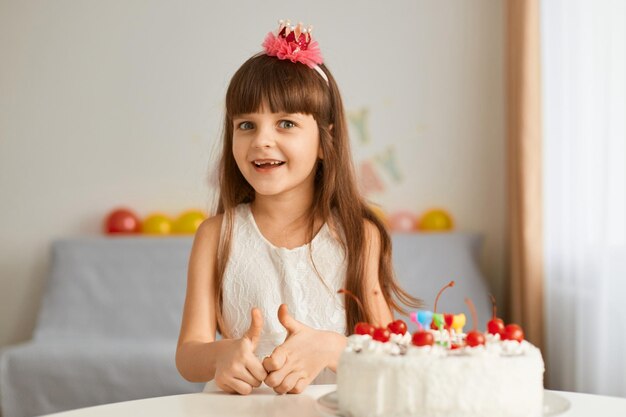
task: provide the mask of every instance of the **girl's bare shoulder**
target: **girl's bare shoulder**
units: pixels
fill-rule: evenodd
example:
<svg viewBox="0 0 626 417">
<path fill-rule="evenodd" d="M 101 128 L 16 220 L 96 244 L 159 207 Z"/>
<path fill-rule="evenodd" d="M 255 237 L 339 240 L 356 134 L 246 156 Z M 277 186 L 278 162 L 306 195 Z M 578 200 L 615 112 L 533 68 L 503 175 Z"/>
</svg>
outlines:
<svg viewBox="0 0 626 417">
<path fill-rule="evenodd" d="M 206 219 L 201 223 L 196 232 L 195 239 L 196 245 L 208 245 L 216 247 L 219 242 L 221 231 L 222 224 L 223 220 L 223 214 L 220 214 L 213 216 Z"/>
<path fill-rule="evenodd" d="M 211 269 L 215 261 L 218 251 L 222 219 L 223 215 L 217 215 L 206 219 L 202 222 L 196 231 L 192 247 L 190 259 L 190 271 L 201 271 L 201 276 L 205 276 L 205 268 Z"/>
</svg>

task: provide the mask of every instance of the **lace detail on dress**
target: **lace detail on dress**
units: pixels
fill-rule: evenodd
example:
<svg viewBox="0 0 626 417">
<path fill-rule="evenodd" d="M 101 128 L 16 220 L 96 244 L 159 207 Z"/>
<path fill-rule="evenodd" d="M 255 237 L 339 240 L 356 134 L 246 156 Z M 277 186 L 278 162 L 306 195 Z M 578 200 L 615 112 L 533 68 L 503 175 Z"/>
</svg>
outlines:
<svg viewBox="0 0 626 417">
<path fill-rule="evenodd" d="M 340 243 L 331 234 L 328 225 L 324 224 L 311 242 L 312 257 L 322 279 L 317 274 L 311 261 L 308 244 L 292 249 L 276 247 L 264 238 L 257 226 L 248 204 L 240 204 L 235 210 L 231 250 L 223 281 L 223 312 L 224 322 L 232 337 L 241 338 L 250 326 L 250 310 L 256 306 L 263 313 L 264 327 L 256 353 L 259 358 L 267 357 L 285 338 L 287 333 L 276 317 L 280 303 L 287 303 L 291 315 L 297 320 L 311 327 L 345 334 L 345 310 L 342 296 L 336 292 L 344 286 L 347 265 L 344 251 Z"/>
</svg>

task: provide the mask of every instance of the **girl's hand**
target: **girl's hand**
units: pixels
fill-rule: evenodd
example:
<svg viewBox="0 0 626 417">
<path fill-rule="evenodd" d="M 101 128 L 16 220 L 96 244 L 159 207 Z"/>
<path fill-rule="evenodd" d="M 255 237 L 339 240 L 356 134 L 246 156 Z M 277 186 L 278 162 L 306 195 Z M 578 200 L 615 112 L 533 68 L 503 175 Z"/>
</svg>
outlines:
<svg viewBox="0 0 626 417">
<path fill-rule="evenodd" d="M 263 327 L 263 321 L 261 313 L 258 308 L 253 308 L 251 312 L 252 319 L 250 327 L 244 336 L 240 339 L 231 340 L 222 350 L 216 362 L 215 382 L 217 386 L 225 392 L 245 395 L 250 393 L 254 387 L 259 387 L 266 378 L 267 374 L 260 360 L 255 356 L 254 351 L 256 349 Z"/>
<path fill-rule="evenodd" d="M 292 393 L 301 393 L 326 366 L 335 367 L 341 352 L 345 346 L 345 337 L 334 332 L 317 330 L 307 326 L 290 316 L 286 305 L 282 304 L 278 311 L 278 318 L 282 325 L 287 329 L 288 335 L 283 343 L 274 349 L 271 355 L 263 360 L 263 367 L 269 373 L 264 382 L 279 394 Z"/>
</svg>

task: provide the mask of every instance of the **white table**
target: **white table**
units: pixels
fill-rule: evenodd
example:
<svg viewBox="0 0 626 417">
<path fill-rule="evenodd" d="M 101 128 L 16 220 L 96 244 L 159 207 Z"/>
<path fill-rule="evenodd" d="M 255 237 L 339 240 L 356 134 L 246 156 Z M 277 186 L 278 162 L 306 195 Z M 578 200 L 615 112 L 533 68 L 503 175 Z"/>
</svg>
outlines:
<svg viewBox="0 0 626 417">
<path fill-rule="evenodd" d="M 336 385 L 314 385 L 307 388 L 302 395 L 277 395 L 270 389 L 266 387 L 258 389 L 248 396 L 231 395 L 223 393 L 201 393 L 170 396 L 110 404 L 53 414 L 48 416 L 61 417 L 132 417 L 145 415 L 152 417 L 273 417 L 317 417 L 322 416 L 316 405 L 317 398 L 335 390 Z M 569 409 L 558 417 L 622 417 L 626 416 L 626 398 L 610 397 L 559 391 L 550 391 L 569 400 L 571 404 Z"/>
</svg>

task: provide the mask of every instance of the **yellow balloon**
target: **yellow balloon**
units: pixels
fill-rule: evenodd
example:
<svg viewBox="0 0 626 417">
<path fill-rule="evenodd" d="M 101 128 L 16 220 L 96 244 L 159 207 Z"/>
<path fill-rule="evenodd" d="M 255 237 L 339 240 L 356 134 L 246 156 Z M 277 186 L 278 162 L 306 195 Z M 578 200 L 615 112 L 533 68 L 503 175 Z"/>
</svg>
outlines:
<svg viewBox="0 0 626 417">
<path fill-rule="evenodd" d="M 181 214 L 175 221 L 173 225 L 173 233 L 182 234 L 194 234 L 200 225 L 206 218 L 206 214 L 199 210 L 190 210 Z"/>
<path fill-rule="evenodd" d="M 166 235 L 171 233 L 172 227 L 172 223 L 171 219 L 167 216 L 163 214 L 159 213 L 153 213 L 144 220 L 142 224 L 142 233 L 146 234 L 159 235 Z"/>
<path fill-rule="evenodd" d="M 452 217 L 448 212 L 442 209 L 433 209 L 425 212 L 421 219 L 419 223 L 419 229 L 425 231 L 445 231 L 452 230 L 454 226 Z"/>
</svg>

